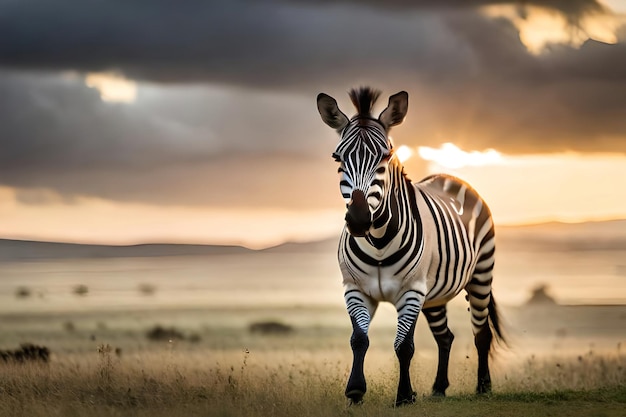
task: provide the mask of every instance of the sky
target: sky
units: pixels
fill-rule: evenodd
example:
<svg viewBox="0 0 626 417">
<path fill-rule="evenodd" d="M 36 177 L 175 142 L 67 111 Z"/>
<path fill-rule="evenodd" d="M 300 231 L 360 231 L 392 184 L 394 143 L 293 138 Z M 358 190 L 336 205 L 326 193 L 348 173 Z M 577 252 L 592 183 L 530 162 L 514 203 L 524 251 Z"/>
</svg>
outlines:
<svg viewBox="0 0 626 417">
<path fill-rule="evenodd" d="M 406 169 L 413 181 L 435 171 L 451 172 L 470 181 L 489 203 L 497 224 L 515 224 L 550 220 L 571 221 L 626 218 L 626 196 L 619 185 L 626 176 L 626 0 L 528 0 L 523 3 L 503 0 L 374 1 L 250 0 L 185 1 L 61 0 L 0 0 L 0 237 L 119 244 L 156 241 L 242 244 L 258 248 L 289 240 L 311 240 L 337 235 L 343 224 L 344 207 L 332 154 L 338 138 L 319 118 L 314 98 L 321 91 L 336 97 L 345 114 L 354 114 L 346 93 L 352 87 L 368 85 L 384 91 L 376 110 L 383 110 L 387 96 L 405 89 L 409 94 L 409 111 L 405 122 L 391 131 L 394 143 L 407 149 Z M 470 155 L 460 165 L 458 153 Z"/>
</svg>

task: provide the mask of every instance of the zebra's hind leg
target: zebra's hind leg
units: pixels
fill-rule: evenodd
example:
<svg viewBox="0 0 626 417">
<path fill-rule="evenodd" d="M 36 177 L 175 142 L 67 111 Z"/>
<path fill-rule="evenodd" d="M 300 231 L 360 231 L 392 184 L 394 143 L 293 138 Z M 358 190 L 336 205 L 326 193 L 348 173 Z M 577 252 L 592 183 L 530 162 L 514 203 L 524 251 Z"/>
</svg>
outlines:
<svg viewBox="0 0 626 417">
<path fill-rule="evenodd" d="M 448 374 L 448 368 L 451 346 L 454 339 L 454 335 L 450 330 L 447 323 L 447 316 L 446 305 L 444 305 L 423 310 L 429 324 L 432 333 L 438 346 L 438 364 L 436 377 L 432 389 L 432 396 L 445 396 L 445 392 L 449 385 Z"/>
<path fill-rule="evenodd" d="M 484 326 L 475 336 L 475 343 L 478 353 L 478 363 L 477 382 L 476 393 L 480 394 L 491 393 L 491 381 L 489 369 L 489 355 L 492 339 L 493 338 L 491 330 L 488 326 Z"/>
<path fill-rule="evenodd" d="M 398 406 L 408 404 L 415 402 L 416 393 L 413 391 L 410 379 L 410 365 L 414 352 L 414 332 L 417 319 L 425 298 L 423 294 L 410 290 L 405 293 L 395 304 L 398 312 L 398 321 L 396 338 L 394 344 L 396 355 L 399 361 L 399 381 L 395 405 Z"/>
<path fill-rule="evenodd" d="M 470 305 L 472 328 L 474 335 L 474 340 L 478 355 L 478 364 L 476 394 L 482 394 L 491 392 L 491 381 L 489 369 L 489 355 L 493 338 L 493 334 L 489 325 L 489 307 L 492 302 L 491 287 L 491 278 L 486 282 L 480 282 L 475 274 L 467 288 Z"/>
<path fill-rule="evenodd" d="M 353 361 L 351 373 L 346 387 L 345 394 L 350 401 L 355 404 L 362 402 L 363 397 L 366 392 L 366 382 L 363 369 L 365 356 L 369 345 L 368 330 L 371 319 L 377 307 L 377 303 L 373 302 L 370 298 L 356 289 L 350 289 L 344 294 L 347 310 L 351 319 L 353 331 L 350 342 L 353 353 Z"/>
<path fill-rule="evenodd" d="M 481 394 L 491 392 L 491 381 L 489 369 L 489 355 L 494 335 L 490 326 L 490 321 L 498 339 L 503 340 L 495 304 L 492 294 L 493 271 L 495 259 L 495 240 L 493 224 L 490 220 L 483 225 L 479 236 L 484 230 L 484 235 L 481 239 L 480 248 L 478 252 L 477 262 L 470 281 L 466 288 L 470 305 L 472 328 L 475 339 L 475 344 L 478 354 L 478 368 L 476 393 Z"/>
</svg>

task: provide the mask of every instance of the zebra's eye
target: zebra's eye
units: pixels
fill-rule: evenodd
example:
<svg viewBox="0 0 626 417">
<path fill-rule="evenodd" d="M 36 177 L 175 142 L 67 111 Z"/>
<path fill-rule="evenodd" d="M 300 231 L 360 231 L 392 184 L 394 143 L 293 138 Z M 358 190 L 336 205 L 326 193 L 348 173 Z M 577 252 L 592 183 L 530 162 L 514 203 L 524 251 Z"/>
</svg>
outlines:
<svg viewBox="0 0 626 417">
<path fill-rule="evenodd" d="M 382 166 L 376 169 L 376 173 L 381 174 L 383 174 L 385 172 L 385 168 L 386 167 Z"/>
<path fill-rule="evenodd" d="M 333 159 L 337 162 L 341 162 L 341 158 L 339 154 L 335 153 L 332 154 Z"/>
</svg>

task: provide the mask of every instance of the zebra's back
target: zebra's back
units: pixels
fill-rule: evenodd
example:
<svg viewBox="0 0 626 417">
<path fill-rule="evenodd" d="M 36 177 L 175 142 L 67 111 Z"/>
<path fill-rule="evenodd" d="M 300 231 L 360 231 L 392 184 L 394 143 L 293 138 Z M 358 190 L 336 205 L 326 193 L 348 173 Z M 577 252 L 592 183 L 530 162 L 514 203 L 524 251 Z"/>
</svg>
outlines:
<svg viewBox="0 0 626 417">
<path fill-rule="evenodd" d="M 418 199 L 422 200 L 426 210 L 420 210 L 425 232 L 425 250 L 431 253 L 431 259 L 428 272 L 428 290 L 425 307 L 444 304 L 466 287 L 470 291 L 480 292 L 481 286 L 490 291 L 495 248 L 494 227 L 489 208 L 476 191 L 468 183 L 451 175 L 440 174 L 430 176 L 415 184 Z"/>
</svg>

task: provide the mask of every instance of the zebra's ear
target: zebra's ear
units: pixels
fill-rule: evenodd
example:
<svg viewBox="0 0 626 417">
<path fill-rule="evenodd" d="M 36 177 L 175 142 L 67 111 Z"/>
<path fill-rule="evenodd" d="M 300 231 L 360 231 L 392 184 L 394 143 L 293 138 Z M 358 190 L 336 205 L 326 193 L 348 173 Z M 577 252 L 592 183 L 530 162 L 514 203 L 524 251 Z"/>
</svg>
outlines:
<svg viewBox="0 0 626 417">
<path fill-rule="evenodd" d="M 349 121 L 348 117 L 344 113 L 339 110 L 336 100 L 327 94 L 321 93 L 317 97 L 317 107 L 323 121 L 332 128 L 338 131 L 342 130 L 347 125 Z"/>
<path fill-rule="evenodd" d="M 406 91 L 402 91 L 393 95 L 389 99 L 389 103 L 387 108 L 381 112 L 379 119 L 385 127 L 386 129 L 399 124 L 403 121 L 407 113 L 408 107 L 408 94 Z"/>
</svg>

